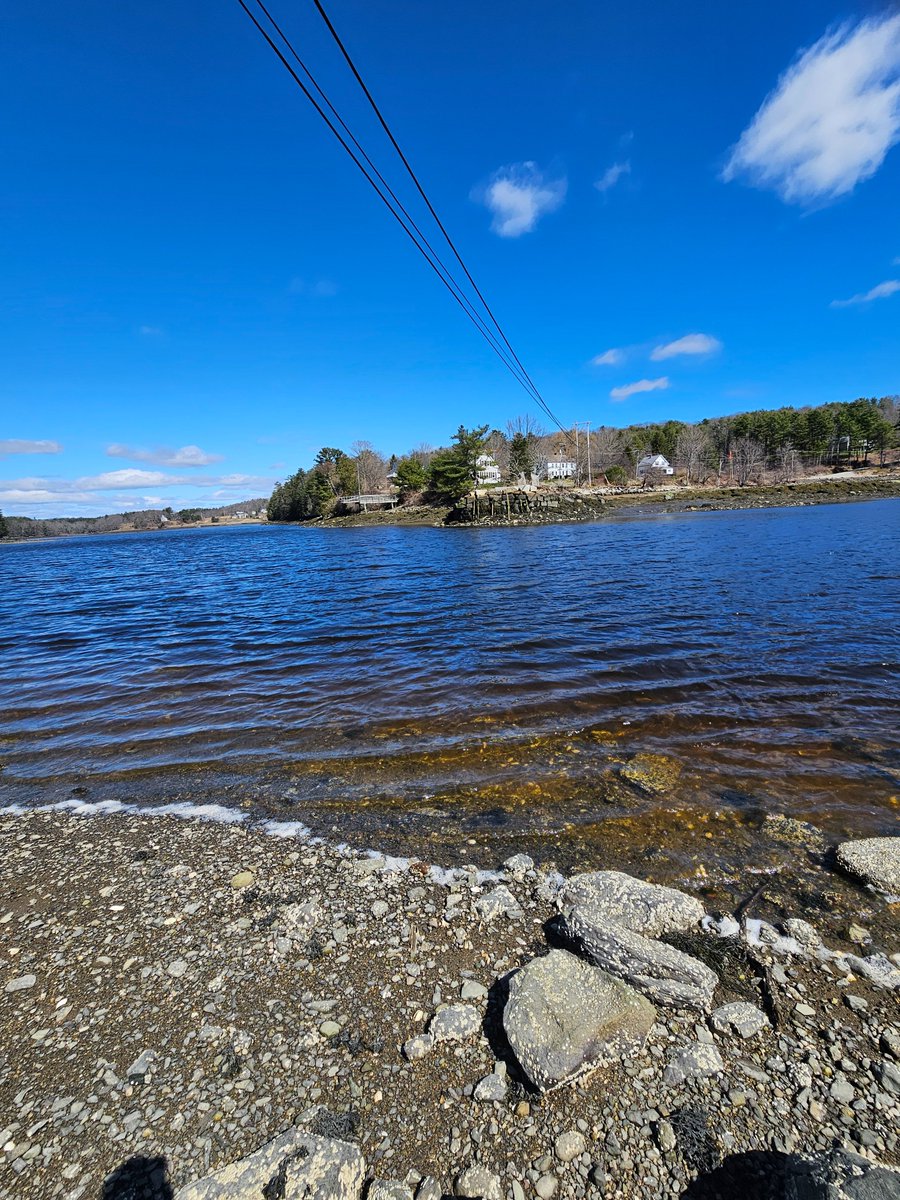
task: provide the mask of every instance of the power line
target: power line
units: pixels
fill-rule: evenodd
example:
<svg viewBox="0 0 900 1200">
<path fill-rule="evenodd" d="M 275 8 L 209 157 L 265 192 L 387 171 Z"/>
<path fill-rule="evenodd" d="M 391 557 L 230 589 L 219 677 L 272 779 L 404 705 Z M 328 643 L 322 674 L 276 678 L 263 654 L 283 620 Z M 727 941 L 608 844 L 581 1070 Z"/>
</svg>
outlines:
<svg viewBox="0 0 900 1200">
<path fill-rule="evenodd" d="M 401 161 L 451 250 L 505 345 L 528 382 L 534 390 L 539 405 L 562 431 L 563 427 L 549 408 L 518 357 L 487 301 L 479 288 L 451 237 L 440 218 L 417 176 L 360 73 L 328 15 L 321 0 L 313 0 L 317 9 Z"/>
<path fill-rule="evenodd" d="M 279 47 L 248 6 L 245 0 L 237 1 L 320 116 L 415 245 L 450 293 L 517 381 L 532 395 L 532 386 L 520 376 L 513 362 L 508 359 L 503 349 L 451 275 L 431 245 L 341 118 L 311 73 L 260 1 L 256 1 L 284 42 L 288 49 L 335 117 L 383 185 L 384 192 L 289 63 Z"/>
<path fill-rule="evenodd" d="M 244 0 L 237 1 L 322 119 L 462 309 L 513 376 L 561 431 L 571 437 L 549 407 L 513 349 L 393 135 L 321 4 L 316 0 L 317 7 L 374 110 L 381 124 L 502 341 L 502 346 L 450 272 L 429 240 L 375 165 L 320 86 L 262 0 L 255 2 L 361 157 L 356 154 L 303 81 L 294 70 L 268 31 L 260 22 Z"/>
</svg>

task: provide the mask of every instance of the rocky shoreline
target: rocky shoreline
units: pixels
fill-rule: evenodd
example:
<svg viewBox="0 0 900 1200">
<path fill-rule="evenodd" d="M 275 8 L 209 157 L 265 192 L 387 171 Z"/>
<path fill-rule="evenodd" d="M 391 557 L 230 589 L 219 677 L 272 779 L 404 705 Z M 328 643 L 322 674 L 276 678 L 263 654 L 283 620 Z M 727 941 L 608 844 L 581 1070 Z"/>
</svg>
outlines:
<svg viewBox="0 0 900 1200">
<path fill-rule="evenodd" d="M 900 497 L 900 477 L 894 474 L 883 476 L 845 476 L 780 484 L 711 487 L 707 486 L 607 489 L 542 488 L 538 491 L 501 487 L 479 491 L 477 498 L 469 495 L 454 509 L 419 506 L 399 506 L 390 510 L 364 513 L 341 513 L 308 523 L 325 528 L 431 525 L 445 527 L 532 525 L 586 522 L 622 515 L 651 516 L 661 513 L 729 511 L 845 503 Z"/>
<path fill-rule="evenodd" d="M 87 816 L 36 811 L 0 817 L 4 893 L 0 911 L 0 1195 L 19 1198 L 198 1200 L 368 1196 L 372 1200 L 437 1200 L 442 1195 L 518 1200 L 595 1197 L 894 1197 L 900 1194 L 900 945 L 866 944 L 867 930 L 850 931 L 859 953 L 828 949 L 801 913 L 775 927 L 744 913 L 710 913 L 696 896 L 609 871 L 562 878 L 518 854 L 493 873 L 466 867 L 454 871 L 308 841 L 289 825 L 277 831 L 164 816 Z M 868 902 L 892 907 L 900 890 L 900 838 L 879 838 L 840 847 L 835 867 L 856 879 Z"/>
</svg>

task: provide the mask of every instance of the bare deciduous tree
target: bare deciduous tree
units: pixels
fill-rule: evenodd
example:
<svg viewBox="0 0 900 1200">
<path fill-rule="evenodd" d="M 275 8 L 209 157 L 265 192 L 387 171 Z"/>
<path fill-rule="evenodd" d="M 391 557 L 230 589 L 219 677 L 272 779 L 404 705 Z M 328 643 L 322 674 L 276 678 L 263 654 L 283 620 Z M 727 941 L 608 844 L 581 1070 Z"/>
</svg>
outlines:
<svg viewBox="0 0 900 1200">
<path fill-rule="evenodd" d="M 700 482 L 703 476 L 705 459 L 708 449 L 708 439 L 703 428 L 696 425 L 685 425 L 678 434 L 675 458 L 677 467 L 684 471 L 687 482 Z"/>
<path fill-rule="evenodd" d="M 362 494 L 371 493 L 385 489 L 387 485 L 387 465 L 385 460 L 368 441 L 356 441 L 351 447 L 351 453 L 356 465 L 360 490 Z"/>
<path fill-rule="evenodd" d="M 765 463 L 764 447 L 757 441 L 749 437 L 741 437 L 734 440 L 731 447 L 731 457 L 733 476 L 739 486 L 744 487 L 763 470 Z"/>
</svg>

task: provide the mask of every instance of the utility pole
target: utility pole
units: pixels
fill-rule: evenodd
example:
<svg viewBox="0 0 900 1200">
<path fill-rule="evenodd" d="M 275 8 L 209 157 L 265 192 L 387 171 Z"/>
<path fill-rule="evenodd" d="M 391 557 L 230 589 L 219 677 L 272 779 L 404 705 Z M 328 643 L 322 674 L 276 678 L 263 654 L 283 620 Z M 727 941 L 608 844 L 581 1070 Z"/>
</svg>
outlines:
<svg viewBox="0 0 900 1200">
<path fill-rule="evenodd" d="M 592 488 L 592 471 L 591 458 L 590 435 L 590 421 L 574 422 L 576 438 L 576 445 L 577 471 L 580 483 L 579 432 L 582 425 L 585 427 L 586 435 L 588 487 Z"/>
</svg>

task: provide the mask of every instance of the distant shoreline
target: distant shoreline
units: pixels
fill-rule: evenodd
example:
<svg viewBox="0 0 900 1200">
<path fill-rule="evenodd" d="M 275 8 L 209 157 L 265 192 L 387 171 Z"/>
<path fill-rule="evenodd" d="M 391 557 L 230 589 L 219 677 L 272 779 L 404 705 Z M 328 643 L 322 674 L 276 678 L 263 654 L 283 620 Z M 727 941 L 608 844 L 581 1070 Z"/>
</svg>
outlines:
<svg viewBox="0 0 900 1200">
<path fill-rule="evenodd" d="M 791 483 L 742 486 L 676 486 L 623 492 L 580 489 L 541 489 L 530 493 L 513 487 L 488 489 L 478 492 L 479 515 L 472 519 L 470 495 L 457 510 L 443 506 L 417 505 L 330 516 L 303 522 L 269 522 L 265 518 L 213 519 L 149 529 L 124 528 L 76 533 L 63 533 L 39 537 L 9 537 L 0 542 L 0 546 L 54 542 L 79 537 L 114 536 L 135 533 L 161 535 L 205 528 L 241 528 L 249 526 L 288 525 L 322 528 L 418 527 L 463 528 L 584 523 L 630 511 L 650 516 L 659 513 L 728 511 L 805 506 L 900 498 L 900 472 L 884 476 L 842 475 L 833 479 L 819 478 Z M 507 496 L 522 498 L 533 506 L 532 511 L 506 516 L 490 507 L 502 510 Z"/>
</svg>

